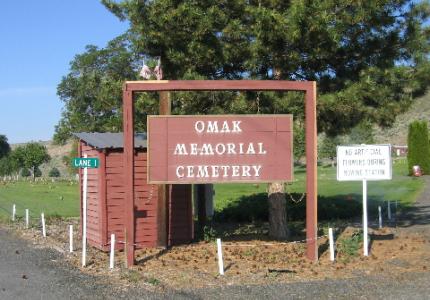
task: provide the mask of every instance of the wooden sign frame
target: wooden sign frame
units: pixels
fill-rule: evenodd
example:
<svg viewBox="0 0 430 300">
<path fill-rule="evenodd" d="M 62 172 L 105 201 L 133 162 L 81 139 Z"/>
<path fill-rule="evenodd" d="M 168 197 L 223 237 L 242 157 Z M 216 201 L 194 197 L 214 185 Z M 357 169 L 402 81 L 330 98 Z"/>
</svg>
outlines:
<svg viewBox="0 0 430 300">
<path fill-rule="evenodd" d="M 126 197 L 125 202 L 126 238 L 126 253 L 128 266 L 133 265 L 135 251 L 134 192 L 133 186 L 134 180 L 133 168 L 134 164 L 134 106 L 133 95 L 137 92 L 158 92 L 181 91 L 300 91 L 305 93 L 305 125 L 306 147 L 306 237 L 307 249 L 306 254 L 307 258 L 313 261 L 318 260 L 317 230 L 317 133 L 316 110 L 316 82 L 312 81 L 255 80 L 161 80 L 157 81 L 126 81 L 123 87 L 123 119 L 124 141 L 124 163 L 125 193 Z"/>
</svg>

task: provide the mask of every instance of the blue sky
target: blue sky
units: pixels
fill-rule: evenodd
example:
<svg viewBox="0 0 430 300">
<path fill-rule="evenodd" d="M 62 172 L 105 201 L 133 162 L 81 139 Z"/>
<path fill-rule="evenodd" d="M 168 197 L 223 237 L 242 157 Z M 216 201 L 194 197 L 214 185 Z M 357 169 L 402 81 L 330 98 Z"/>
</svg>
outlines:
<svg viewBox="0 0 430 300">
<path fill-rule="evenodd" d="M 98 0 L 72 0 L 64 1 L 45 0 L 41 1 L 5 1 L 0 12 L 0 36 L 1 40 L 0 57 L 0 134 L 5 134 L 8 138 L 10 143 L 45 140 L 50 140 L 54 132 L 54 127 L 60 119 L 62 104 L 56 94 L 56 88 L 62 77 L 68 73 L 70 62 L 76 54 L 83 52 L 86 45 L 93 44 L 102 47 L 110 40 L 127 30 L 128 24 L 120 21 L 100 4 Z"/>
</svg>

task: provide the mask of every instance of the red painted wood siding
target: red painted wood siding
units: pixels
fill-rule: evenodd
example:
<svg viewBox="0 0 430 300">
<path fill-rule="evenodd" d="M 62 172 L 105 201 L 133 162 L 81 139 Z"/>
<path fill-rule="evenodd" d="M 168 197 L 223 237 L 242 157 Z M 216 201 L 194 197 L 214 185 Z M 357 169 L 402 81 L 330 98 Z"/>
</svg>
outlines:
<svg viewBox="0 0 430 300">
<path fill-rule="evenodd" d="M 101 221 L 99 217 L 99 212 L 100 208 L 99 201 L 98 179 L 99 175 L 99 169 L 91 168 L 88 169 L 87 198 L 87 236 L 88 244 L 95 247 L 99 248 L 102 246 L 102 242 Z M 89 146 L 84 143 L 81 143 L 81 154 L 82 158 L 86 153 L 88 157 L 95 158 L 99 158 L 99 152 L 93 148 Z M 80 178 L 82 187 L 83 181 L 83 172 L 82 170 Z"/>
<path fill-rule="evenodd" d="M 135 196 L 135 216 L 136 240 L 137 248 L 148 247 L 155 247 L 157 242 L 157 200 L 158 190 L 156 185 L 148 185 L 146 176 L 147 172 L 146 161 L 146 152 L 140 151 L 135 156 L 134 168 L 135 172 L 134 186 Z M 109 151 L 106 156 L 107 203 L 107 225 L 108 237 L 112 233 L 116 234 L 117 240 L 124 241 L 125 221 L 124 223 L 125 213 L 125 185 L 123 171 L 123 151 Z M 118 248 L 122 248 L 123 244 L 118 244 Z"/>
<path fill-rule="evenodd" d="M 121 242 L 125 241 L 125 198 L 124 163 L 122 150 L 107 150 L 105 155 L 106 161 L 106 168 L 88 169 L 87 219 L 87 236 L 89 245 L 106 251 L 109 250 L 110 236 L 114 232 L 117 242 L 116 249 L 124 249 Z M 135 240 L 136 248 L 151 247 L 157 247 L 157 239 L 158 185 L 147 185 L 147 151 L 139 150 L 135 155 L 134 168 L 135 220 Z M 172 196 L 169 205 L 169 245 L 174 245 L 191 242 L 193 237 L 191 185 L 174 185 L 172 189 Z M 101 170 L 105 170 L 106 184 L 106 194 L 105 207 L 102 207 L 100 175 Z M 100 157 L 101 153 L 85 144 L 81 143 L 82 155 L 86 154 L 90 157 Z M 106 214 L 100 212 L 105 209 Z"/>
</svg>

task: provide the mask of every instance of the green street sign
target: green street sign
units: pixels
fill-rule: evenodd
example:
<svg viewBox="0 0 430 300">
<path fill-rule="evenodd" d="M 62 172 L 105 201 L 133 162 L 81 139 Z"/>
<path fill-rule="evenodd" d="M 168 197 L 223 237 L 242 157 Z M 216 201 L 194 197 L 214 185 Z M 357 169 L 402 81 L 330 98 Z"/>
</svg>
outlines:
<svg viewBox="0 0 430 300">
<path fill-rule="evenodd" d="M 97 158 L 74 158 L 72 161 L 72 166 L 76 168 L 98 168 L 100 164 L 99 159 Z"/>
</svg>

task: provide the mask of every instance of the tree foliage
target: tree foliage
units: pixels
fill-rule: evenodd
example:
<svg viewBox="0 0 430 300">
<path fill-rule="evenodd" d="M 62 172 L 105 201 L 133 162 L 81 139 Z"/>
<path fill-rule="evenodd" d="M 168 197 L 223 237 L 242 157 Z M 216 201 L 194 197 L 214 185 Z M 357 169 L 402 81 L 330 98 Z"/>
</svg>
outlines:
<svg viewBox="0 0 430 300">
<path fill-rule="evenodd" d="M 421 169 L 424 174 L 430 174 L 430 146 L 429 141 L 428 126 L 426 121 L 415 121 L 409 124 L 408 139 L 408 152 L 407 156 L 408 162 L 408 169 L 411 175 L 413 166 L 418 165 Z"/>
<path fill-rule="evenodd" d="M 88 131 L 95 132 L 119 132 L 122 128 L 122 117 L 121 113 L 122 95 L 122 86 L 125 80 L 137 80 L 136 65 L 136 55 L 129 50 L 129 43 L 125 36 L 121 36 L 108 43 L 107 47 L 101 49 L 91 45 L 86 47 L 86 52 L 76 55 L 70 66 L 70 72 L 63 77 L 57 89 L 57 93 L 64 104 L 64 108 L 61 119 L 55 129 L 54 142 L 63 143 L 70 137 L 72 132 Z"/>
<path fill-rule="evenodd" d="M 424 91 L 429 64 L 427 58 L 429 47 L 429 30 L 423 24 L 429 14 L 429 6 L 427 2 L 419 3 L 403 0 L 365 1 L 273 1 L 178 1 L 168 0 L 146 1 L 119 1 L 103 0 L 104 5 L 121 19 L 130 21 L 130 39 L 134 48 L 138 53 L 151 57 L 161 57 L 166 79 L 177 79 L 196 76 L 210 79 L 235 78 L 314 80 L 318 81 L 319 97 L 319 129 L 333 135 L 348 131 L 365 118 L 386 127 L 394 121 L 395 116 L 406 109 L 414 97 Z M 303 100 L 298 102 L 283 99 L 287 107 L 286 112 L 303 110 Z M 268 112 L 273 112 L 273 104 L 263 103 Z M 248 97 L 241 101 L 252 104 L 256 98 Z M 227 110 L 231 106 L 223 104 Z"/>
<path fill-rule="evenodd" d="M 0 159 L 5 156 L 8 155 L 11 149 L 9 144 L 8 141 L 7 137 L 4 135 L 0 135 Z"/>
<path fill-rule="evenodd" d="M 41 164 L 49 161 L 50 157 L 45 146 L 35 142 L 30 142 L 23 146 L 17 147 L 12 154 L 14 160 L 17 166 L 24 169 L 30 169 L 34 180 L 35 177 L 37 177 L 38 168 Z"/>
<path fill-rule="evenodd" d="M 123 81 L 136 79 L 141 58 L 152 64 L 157 57 L 161 57 L 165 79 L 268 79 L 315 80 L 318 84 L 318 128 L 332 136 L 345 133 L 365 119 L 383 126 L 389 126 L 398 114 L 406 110 L 416 96 L 424 93 L 430 74 L 430 66 L 428 60 L 430 30 L 424 24 L 429 14 L 429 3 L 401 0 L 361 1 L 284 1 L 278 0 L 241 1 L 198 1 L 186 0 L 124 1 L 102 0 L 103 4 L 119 18 L 130 22 L 130 30 L 101 49 L 88 45 L 86 52 L 75 57 L 71 64 L 70 71 L 62 80 L 57 91 L 64 104 L 63 116 L 56 128 L 55 140 L 62 143 L 74 131 L 121 131 L 121 89 Z M 173 113 L 293 113 L 296 120 L 303 120 L 303 95 L 299 93 L 254 93 L 219 92 L 215 93 L 172 93 Z M 157 102 L 151 94 L 139 96 L 136 100 L 136 129 L 144 130 L 146 114 L 157 112 Z"/>
</svg>

